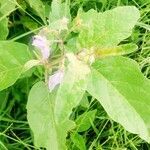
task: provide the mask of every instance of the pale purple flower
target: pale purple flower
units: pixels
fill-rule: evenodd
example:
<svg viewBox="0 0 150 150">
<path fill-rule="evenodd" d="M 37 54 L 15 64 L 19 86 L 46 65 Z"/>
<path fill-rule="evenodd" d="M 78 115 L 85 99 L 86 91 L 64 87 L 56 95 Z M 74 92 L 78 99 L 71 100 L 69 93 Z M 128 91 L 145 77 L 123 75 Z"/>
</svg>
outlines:
<svg viewBox="0 0 150 150">
<path fill-rule="evenodd" d="M 32 45 L 39 49 L 41 53 L 43 59 L 48 59 L 50 55 L 50 46 L 49 42 L 45 36 L 43 36 L 37 35 L 33 37 L 33 40 Z"/>
<path fill-rule="evenodd" d="M 61 70 L 56 71 L 54 74 L 49 77 L 48 86 L 49 86 L 49 90 L 51 91 L 58 85 L 63 81 L 64 74 L 64 70 L 60 69 Z"/>
</svg>

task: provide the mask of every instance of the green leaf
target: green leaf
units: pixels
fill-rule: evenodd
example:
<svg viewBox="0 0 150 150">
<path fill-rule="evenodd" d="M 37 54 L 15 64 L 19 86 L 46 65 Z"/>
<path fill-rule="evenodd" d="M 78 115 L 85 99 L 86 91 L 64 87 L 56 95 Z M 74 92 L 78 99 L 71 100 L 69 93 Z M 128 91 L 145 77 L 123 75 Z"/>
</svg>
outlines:
<svg viewBox="0 0 150 150">
<path fill-rule="evenodd" d="M 29 96 L 27 106 L 27 114 L 28 122 L 34 134 L 34 144 L 38 147 L 45 147 L 50 149 L 50 145 L 51 145 L 51 150 L 53 145 L 53 149 L 57 149 L 58 143 L 57 144 L 55 124 L 53 110 L 53 98 L 52 100 L 53 95 L 50 95 L 49 91 L 47 87 L 44 82 L 37 82 L 32 88 L 29 94 Z M 52 141 L 54 142 L 52 145 Z"/>
<path fill-rule="evenodd" d="M 2 0 L 0 2 L 0 30 L 1 28 L 0 33 L 0 40 L 5 40 L 7 37 L 9 32 L 8 27 L 8 20 L 10 19 L 6 18 L 10 13 L 16 9 L 15 7 L 16 5 L 14 0 L 14 2 L 10 1 Z"/>
<path fill-rule="evenodd" d="M 26 1 L 35 12 L 38 16 L 39 14 L 39 17 L 43 20 L 44 24 L 46 22 L 45 18 L 46 20 L 45 15 L 46 15 L 45 12 L 45 7 L 42 1 L 40 0 L 26 0 Z"/>
<path fill-rule="evenodd" d="M 127 130 L 131 132 L 139 135 L 140 137 L 150 143 L 150 108 L 149 110 L 150 102 L 150 81 L 144 77 L 140 71 L 138 66 L 136 62 L 130 59 L 119 56 L 117 57 L 107 57 L 98 61 L 93 64 L 92 69 L 91 77 L 89 78 L 89 82 L 88 86 L 87 91 L 100 102 L 108 114 L 114 121 L 118 122 Z"/>
<path fill-rule="evenodd" d="M 85 140 L 84 139 L 82 135 L 81 137 L 81 135 L 77 133 L 73 133 L 72 135 L 71 133 L 71 139 L 76 147 L 78 147 L 78 149 L 82 150 L 86 150 Z"/>
<path fill-rule="evenodd" d="M 38 23 L 36 22 L 32 19 L 29 17 L 25 16 L 21 18 L 21 21 L 24 26 L 30 30 L 34 30 L 38 28 Z"/>
<path fill-rule="evenodd" d="M 60 15 L 61 9 L 61 1 L 59 0 L 53 0 L 51 6 L 51 12 L 49 18 L 50 22 L 56 21 L 57 20 L 61 18 L 61 13 Z"/>
<path fill-rule="evenodd" d="M 3 40 L 7 38 L 9 32 L 8 27 L 8 20 L 9 19 L 5 18 L 1 20 L 0 23 L 0 40 Z"/>
<path fill-rule="evenodd" d="M 16 81 L 20 76 L 23 71 L 24 65 L 30 58 L 29 51 L 28 52 L 28 47 L 26 45 L 14 42 L 4 41 L 0 41 L 0 90 L 2 90 L 10 86 L 16 82 Z"/>
<path fill-rule="evenodd" d="M 67 56 L 69 60 L 69 64 L 66 70 L 63 81 L 57 90 L 51 93 L 50 94 L 48 89 L 44 83 L 40 82 L 34 85 L 30 92 L 27 106 L 28 118 L 29 124 L 34 134 L 34 138 L 35 144 L 38 147 L 44 147 L 48 149 L 46 150 L 53 150 L 51 149 L 60 150 L 66 150 L 66 138 L 68 131 L 72 129 L 75 125 L 76 124 L 72 121 L 68 119 L 74 107 L 79 104 L 80 100 L 81 100 L 86 88 L 87 82 L 86 83 L 87 77 L 88 72 L 89 74 L 89 68 L 84 64 L 77 60 L 75 56 L 72 54 L 68 54 Z"/>
<path fill-rule="evenodd" d="M 51 11 L 49 17 L 49 22 L 51 23 L 58 20 L 63 18 L 64 17 L 68 18 L 69 20 L 71 18 L 69 4 L 69 0 L 67 0 L 63 3 L 59 0 L 53 0 L 51 6 Z"/>
<path fill-rule="evenodd" d="M 82 98 L 82 100 L 81 100 L 79 105 L 81 105 L 83 107 L 88 108 L 90 104 L 88 99 L 88 95 L 89 94 L 85 93 Z"/>
<path fill-rule="evenodd" d="M 56 106 L 56 110 L 55 114 L 57 114 L 60 122 L 65 120 L 68 116 L 73 107 L 74 107 L 79 103 L 83 96 L 86 86 L 87 77 L 90 72 L 90 70 L 88 66 L 77 59 L 72 53 L 68 53 L 67 56 L 68 60 L 69 58 L 69 63 L 68 67 L 67 72 L 65 75 L 65 78 L 63 83 L 60 87 L 56 98 L 56 103 L 55 108 Z M 64 100 L 61 100 L 62 99 Z"/>
<path fill-rule="evenodd" d="M 17 9 L 15 8 L 16 6 L 16 1 L 14 0 L 6 0 L 8 1 L 4 0 L 0 0 L 0 11 L 5 17 L 9 15 L 9 14 L 15 10 Z M 0 20 L 1 20 L 1 19 L 0 18 Z"/>
<path fill-rule="evenodd" d="M 30 60 L 27 62 L 26 63 L 24 66 L 24 72 L 27 71 L 36 66 L 42 65 L 42 64 L 40 60 L 33 59 L 31 60 Z"/>
<path fill-rule="evenodd" d="M 103 13 L 98 13 L 98 12 L 94 10 L 90 10 L 87 12 L 79 14 L 76 19 L 81 24 L 78 29 L 80 32 L 78 39 L 79 44 L 78 47 L 81 48 L 88 48 L 101 49 L 114 47 L 118 45 L 121 41 L 127 38 L 131 35 L 132 31 L 132 30 L 140 16 L 139 12 L 137 8 L 133 6 L 125 6 L 121 7 L 117 7 L 111 10 L 106 11 Z"/>
<path fill-rule="evenodd" d="M 91 127 L 91 123 L 94 121 L 95 117 L 97 111 L 95 110 L 90 111 L 86 112 L 79 116 L 78 117 L 76 121 L 77 126 L 77 130 L 78 132 L 82 132 L 87 130 Z"/>
</svg>

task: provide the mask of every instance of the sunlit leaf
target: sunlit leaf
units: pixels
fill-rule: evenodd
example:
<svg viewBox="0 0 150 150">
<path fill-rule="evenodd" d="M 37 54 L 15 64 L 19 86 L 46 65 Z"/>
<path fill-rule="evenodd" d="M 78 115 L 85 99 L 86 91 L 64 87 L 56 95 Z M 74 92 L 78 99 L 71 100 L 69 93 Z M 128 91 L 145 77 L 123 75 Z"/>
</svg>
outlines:
<svg viewBox="0 0 150 150">
<path fill-rule="evenodd" d="M 87 90 L 88 92 L 100 102 L 110 117 L 117 122 L 118 122 L 127 130 L 131 132 L 139 135 L 140 137 L 150 143 L 150 108 L 149 110 L 150 102 L 150 81 L 144 77 L 140 71 L 138 66 L 136 62 L 130 59 L 119 56 L 117 57 L 108 57 L 100 60 L 94 63 L 92 67 L 93 67 Z"/>
<path fill-rule="evenodd" d="M 102 49 L 114 47 L 118 45 L 121 41 L 127 38 L 131 35 L 132 31 L 132 30 L 140 16 L 137 8 L 133 6 L 125 6 L 121 7 L 117 7 L 111 10 L 106 11 L 103 13 L 98 13 L 97 11 L 93 10 L 88 10 L 90 11 L 84 13 L 80 13 L 77 17 L 77 21 L 80 22 L 79 28 L 78 29 L 80 33 L 78 39 L 79 44 L 78 45 L 79 48 L 91 48 Z"/>
<path fill-rule="evenodd" d="M 49 17 L 49 22 L 51 23 L 64 17 L 68 18 L 69 20 L 71 16 L 70 16 L 69 1 L 67 0 L 63 3 L 59 0 L 53 0 L 51 6 L 51 11 Z"/>
<path fill-rule="evenodd" d="M 9 32 L 8 27 L 8 20 L 10 20 L 6 17 L 17 8 L 14 7 L 16 6 L 15 1 L 16 0 L 11 1 L 1 0 L 0 3 L 0 40 L 5 40 L 7 37 Z"/>
<path fill-rule="evenodd" d="M 9 14 L 15 10 L 16 10 L 16 1 L 14 0 L 0 0 L 0 11 L 5 17 L 9 15 Z"/>
<path fill-rule="evenodd" d="M 28 47 L 26 45 L 14 42 L 2 41 L 0 43 L 0 90 L 2 90 L 10 86 L 16 82 L 16 81 L 24 70 L 23 71 L 24 65 L 28 60 L 30 60 L 30 56 L 29 54 Z"/>
<path fill-rule="evenodd" d="M 68 54 L 67 56 L 69 60 L 69 64 L 66 70 L 65 75 L 63 81 L 59 87 L 58 90 L 51 92 L 48 89 L 46 85 L 42 82 L 37 83 L 31 90 L 29 96 L 27 107 L 28 117 L 29 124 L 34 134 L 34 138 L 35 144 L 38 147 L 44 147 L 48 149 L 49 150 L 53 149 L 58 150 L 65 150 L 66 148 L 66 137 L 68 132 L 74 127 L 75 127 L 75 123 L 73 121 L 69 120 L 69 117 L 71 113 L 73 108 L 77 106 L 82 98 L 86 88 L 87 82 L 86 83 L 87 77 L 87 76 L 90 70 L 89 69 L 86 65 L 77 60 L 75 56 L 72 54 Z"/>
</svg>

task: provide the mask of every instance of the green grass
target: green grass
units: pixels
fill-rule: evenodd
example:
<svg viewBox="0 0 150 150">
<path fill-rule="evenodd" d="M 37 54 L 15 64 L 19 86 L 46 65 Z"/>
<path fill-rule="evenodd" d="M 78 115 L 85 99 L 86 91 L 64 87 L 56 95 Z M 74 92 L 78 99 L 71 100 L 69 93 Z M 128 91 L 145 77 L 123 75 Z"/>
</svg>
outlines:
<svg viewBox="0 0 150 150">
<path fill-rule="evenodd" d="M 33 136 L 28 125 L 26 115 L 26 106 L 28 94 L 30 89 L 34 83 L 42 75 L 35 73 L 31 76 L 29 72 L 28 77 L 20 79 L 16 84 L 11 87 L 0 93 L 0 150 L 29 150 L 38 149 L 33 146 Z M 141 139 L 136 135 L 130 133 L 125 130 L 122 126 L 115 122 L 111 120 L 102 107 L 97 101 L 92 99 L 89 97 L 87 103 L 85 99 L 84 105 L 76 108 L 75 109 L 71 116 L 72 119 L 76 119 L 82 114 L 87 112 L 87 111 L 96 109 L 97 111 L 95 119 L 93 123 L 91 121 L 91 127 L 86 131 L 80 133 L 86 143 L 87 149 L 92 150 L 150 150 L 150 145 Z M 149 0 L 96 0 L 72 0 L 71 5 L 71 13 L 73 17 L 77 14 L 77 10 L 81 7 L 86 11 L 92 8 L 100 11 L 104 11 L 115 7 L 121 5 L 134 5 L 140 9 L 141 14 L 141 18 L 134 31 L 132 35 L 128 40 L 132 41 L 138 45 L 139 47 L 138 51 L 134 53 L 129 55 L 129 57 L 133 58 L 139 63 L 141 70 L 146 77 L 150 78 L 150 4 Z M 10 40 L 28 43 L 30 42 L 32 34 L 39 30 L 43 24 L 41 20 L 30 12 L 29 9 L 21 9 L 17 10 L 10 15 L 10 26 L 9 28 L 10 32 L 8 38 Z M 20 17 L 26 17 L 26 16 L 32 20 L 31 27 L 34 23 L 33 29 L 29 30 L 23 23 L 20 19 Z M 73 143 L 70 139 L 71 132 L 70 130 L 67 140 L 68 149 L 73 150 L 79 150 Z M 21 6 L 22 7 L 22 2 L 20 2 Z"/>
</svg>

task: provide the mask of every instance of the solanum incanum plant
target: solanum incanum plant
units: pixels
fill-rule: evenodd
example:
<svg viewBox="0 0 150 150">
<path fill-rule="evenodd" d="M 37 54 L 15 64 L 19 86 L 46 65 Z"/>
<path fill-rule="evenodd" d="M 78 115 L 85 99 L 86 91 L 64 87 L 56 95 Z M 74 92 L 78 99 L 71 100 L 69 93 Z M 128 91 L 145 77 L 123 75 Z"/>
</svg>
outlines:
<svg viewBox="0 0 150 150">
<path fill-rule="evenodd" d="M 70 14 L 68 2 L 63 3 L 53 0 L 51 7 L 51 11 L 49 18 L 48 25 L 45 26 L 37 33 L 33 37 L 31 50 L 24 44 L 8 41 L 0 41 L 0 91 L 14 84 L 20 76 L 30 69 L 40 66 L 43 70 L 44 80 L 37 82 L 32 88 L 29 94 L 27 106 L 27 117 L 29 124 L 34 136 L 34 142 L 36 147 L 43 147 L 49 150 L 66 150 L 66 138 L 69 133 L 73 134 L 73 130 L 77 127 L 76 122 L 70 119 L 70 116 L 73 110 L 80 102 L 85 93 L 89 93 L 93 98 L 100 102 L 103 107 L 111 118 L 122 125 L 128 131 L 139 135 L 143 139 L 148 142 L 150 142 L 150 111 L 149 107 L 150 103 L 150 81 L 144 77 L 135 61 L 122 55 L 128 54 L 137 50 L 137 46 L 133 43 L 129 43 L 123 44 L 125 39 L 129 37 L 140 16 L 138 9 L 132 6 L 118 7 L 102 13 L 95 10 L 90 10 L 87 12 L 80 10 L 75 18 L 72 19 Z M 97 112 L 93 111 L 93 115 Z"/>
</svg>

